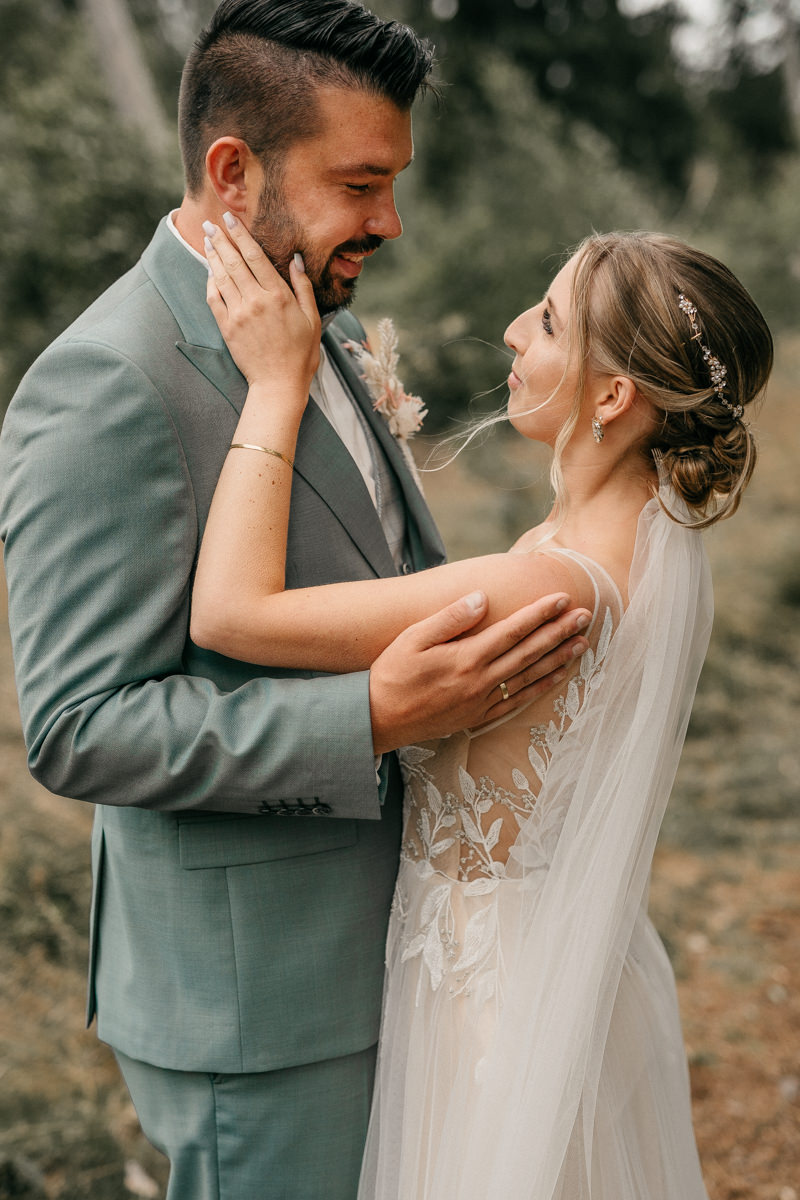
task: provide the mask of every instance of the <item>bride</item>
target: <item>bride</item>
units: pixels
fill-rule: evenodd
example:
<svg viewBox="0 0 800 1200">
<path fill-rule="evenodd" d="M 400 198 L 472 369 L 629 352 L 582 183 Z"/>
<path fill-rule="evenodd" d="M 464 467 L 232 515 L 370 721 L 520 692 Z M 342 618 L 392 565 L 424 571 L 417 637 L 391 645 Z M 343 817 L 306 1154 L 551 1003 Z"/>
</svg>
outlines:
<svg viewBox="0 0 800 1200">
<path fill-rule="evenodd" d="M 705 1194 L 691 1126 L 688 1080 L 671 967 L 646 911 L 648 879 L 656 838 L 676 769 L 713 616 L 710 579 L 699 529 L 735 511 L 754 465 L 755 447 L 743 412 L 763 391 L 773 360 L 770 333 L 748 293 L 720 262 L 675 240 L 652 234 L 592 235 L 557 275 L 544 300 L 512 321 L 504 337 L 513 354 L 507 417 L 523 436 L 552 446 L 555 506 L 543 524 L 524 534 L 511 550 L 403 577 L 284 591 L 284 565 L 294 446 L 319 348 L 319 317 L 299 258 L 287 287 L 238 223 L 228 237 L 216 228 L 207 243 L 210 306 L 250 389 L 234 442 L 267 448 L 268 454 L 236 451 L 226 458 L 205 533 L 194 592 L 192 635 L 201 645 L 251 662 L 334 671 L 365 670 L 402 629 L 476 588 L 488 596 L 490 622 L 537 596 L 561 590 L 592 612 L 588 651 L 549 693 L 519 709 L 501 684 L 508 713 L 484 726 L 401 752 L 406 791 L 401 858 L 387 945 L 387 970 L 377 1080 L 359 1195 L 365 1200 L 700 1200 Z M 262 337 L 266 319 L 282 336 Z"/>
</svg>

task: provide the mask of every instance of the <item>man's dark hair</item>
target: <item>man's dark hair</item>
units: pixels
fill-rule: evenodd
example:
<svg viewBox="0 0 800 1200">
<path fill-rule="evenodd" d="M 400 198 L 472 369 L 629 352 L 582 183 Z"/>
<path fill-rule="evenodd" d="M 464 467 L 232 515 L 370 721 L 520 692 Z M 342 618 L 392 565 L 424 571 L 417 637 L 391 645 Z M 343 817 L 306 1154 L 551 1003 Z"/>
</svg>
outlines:
<svg viewBox="0 0 800 1200">
<path fill-rule="evenodd" d="M 378 18 L 354 0 L 223 0 L 186 61 L 182 81 L 179 112 L 179 130 L 188 193 L 196 195 L 203 183 L 207 148 L 221 135 L 241 137 L 264 165 L 275 166 L 292 143 L 313 136 L 319 127 L 318 107 L 313 96 L 318 85 L 359 88 L 390 100 L 402 110 L 409 110 L 418 92 L 426 87 L 434 62 L 433 47 L 403 24 Z"/>
</svg>

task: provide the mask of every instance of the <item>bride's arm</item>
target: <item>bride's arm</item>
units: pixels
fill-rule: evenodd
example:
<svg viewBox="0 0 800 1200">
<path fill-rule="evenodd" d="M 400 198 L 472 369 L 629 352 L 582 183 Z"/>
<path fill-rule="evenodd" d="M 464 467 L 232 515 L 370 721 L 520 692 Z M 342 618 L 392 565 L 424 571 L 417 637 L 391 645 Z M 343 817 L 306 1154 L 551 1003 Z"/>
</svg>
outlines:
<svg viewBox="0 0 800 1200">
<path fill-rule="evenodd" d="M 400 632 L 466 594 L 481 589 L 489 598 L 488 624 L 551 592 L 568 591 L 579 603 L 582 599 L 566 566 L 543 555 L 496 555 L 450 564 L 408 576 L 284 590 L 286 548 L 294 448 L 319 347 L 319 327 L 310 280 L 294 265 L 290 268 L 294 297 L 239 222 L 231 233 L 243 254 L 218 230 L 207 250 L 213 273 L 209 283 L 209 303 L 235 359 L 251 386 L 232 442 L 266 448 L 230 450 L 221 473 L 206 526 L 193 593 L 191 636 L 197 644 L 235 658 L 272 666 L 305 667 L 338 672 L 367 669 Z M 262 336 L 267 319 L 271 336 Z"/>
</svg>

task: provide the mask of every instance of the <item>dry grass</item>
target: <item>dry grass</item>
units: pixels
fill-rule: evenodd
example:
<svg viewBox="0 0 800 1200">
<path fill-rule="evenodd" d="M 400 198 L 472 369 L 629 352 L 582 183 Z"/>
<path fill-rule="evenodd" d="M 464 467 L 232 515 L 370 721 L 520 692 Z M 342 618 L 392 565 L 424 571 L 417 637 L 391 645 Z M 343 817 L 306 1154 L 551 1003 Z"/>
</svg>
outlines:
<svg viewBox="0 0 800 1200">
<path fill-rule="evenodd" d="M 697 1133 L 711 1200 L 797 1200 L 800 1195 L 800 967 L 800 883 L 798 876 L 800 745 L 796 730 L 800 695 L 800 560 L 796 551 L 800 480 L 795 384 L 800 366 L 800 340 L 782 344 L 775 387 L 761 421 L 763 462 L 741 514 L 708 537 L 715 569 L 718 618 L 687 747 L 653 875 L 653 911 L 676 967 L 692 1075 Z M 142 1137 L 109 1053 L 83 1027 L 85 936 L 89 892 L 88 847 L 91 812 L 74 802 L 53 798 L 30 779 L 25 769 L 7 639 L 0 641 L 0 864 L 0 1082 L 0 1198 L 17 1196 L 104 1200 L 148 1193 L 125 1168 L 126 1160 L 140 1163 L 149 1178 L 164 1182 L 163 1166 Z M 502 450 L 502 480 L 492 483 L 501 453 L 496 442 L 426 481 L 427 491 L 455 556 L 503 546 L 522 529 L 542 486 L 519 490 L 541 467 L 532 469 L 522 442 Z"/>
</svg>

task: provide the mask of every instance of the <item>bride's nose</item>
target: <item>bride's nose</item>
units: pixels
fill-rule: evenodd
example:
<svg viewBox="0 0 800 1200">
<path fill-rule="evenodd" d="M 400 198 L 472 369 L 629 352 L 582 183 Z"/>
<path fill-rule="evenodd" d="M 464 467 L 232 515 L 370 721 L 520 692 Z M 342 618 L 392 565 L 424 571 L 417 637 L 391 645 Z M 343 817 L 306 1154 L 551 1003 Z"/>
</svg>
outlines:
<svg viewBox="0 0 800 1200">
<path fill-rule="evenodd" d="M 531 319 L 534 309 L 528 309 L 518 315 L 507 328 L 504 335 L 505 344 L 516 353 L 522 356 L 530 343 L 531 337 Z"/>
<path fill-rule="evenodd" d="M 504 343 L 511 349 L 517 353 L 521 352 L 519 343 L 520 335 L 520 317 L 517 317 L 507 328 L 504 334 Z"/>
</svg>

